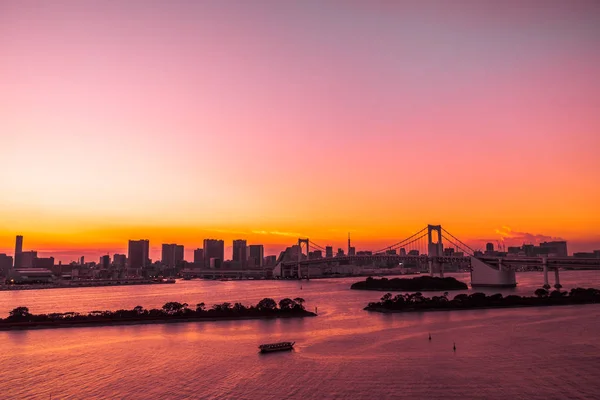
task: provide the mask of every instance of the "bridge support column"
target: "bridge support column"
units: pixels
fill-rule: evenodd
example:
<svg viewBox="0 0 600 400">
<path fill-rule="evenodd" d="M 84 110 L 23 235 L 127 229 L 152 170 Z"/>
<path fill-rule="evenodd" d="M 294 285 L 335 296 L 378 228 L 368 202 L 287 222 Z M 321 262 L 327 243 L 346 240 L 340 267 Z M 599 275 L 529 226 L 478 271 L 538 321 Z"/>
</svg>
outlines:
<svg viewBox="0 0 600 400">
<path fill-rule="evenodd" d="M 548 273 L 547 260 L 548 259 L 544 258 L 542 260 L 544 279 L 544 283 L 543 287 L 546 289 L 548 289 L 552 286 L 549 285 L 548 277 Z"/>
<path fill-rule="evenodd" d="M 555 283 L 554 287 L 557 289 L 563 288 L 562 287 L 561 283 L 560 285 L 559 274 L 559 270 L 557 267 L 555 270 Z"/>
<path fill-rule="evenodd" d="M 433 277 L 434 273 L 433 272 L 433 260 L 429 259 L 428 262 L 429 271 L 429 275 Z"/>
<path fill-rule="evenodd" d="M 444 278 L 444 263 L 440 263 L 440 278 Z"/>
</svg>

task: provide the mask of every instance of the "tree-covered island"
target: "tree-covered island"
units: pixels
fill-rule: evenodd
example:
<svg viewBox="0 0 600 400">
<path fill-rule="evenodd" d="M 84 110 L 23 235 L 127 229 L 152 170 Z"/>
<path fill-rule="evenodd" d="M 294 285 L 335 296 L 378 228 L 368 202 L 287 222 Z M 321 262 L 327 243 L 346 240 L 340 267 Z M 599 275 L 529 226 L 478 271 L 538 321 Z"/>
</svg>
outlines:
<svg viewBox="0 0 600 400">
<path fill-rule="evenodd" d="M 421 276 L 414 278 L 398 278 L 388 279 L 386 278 L 376 279 L 369 277 L 364 281 L 357 282 L 351 285 L 351 289 L 360 290 L 393 291 L 436 291 L 459 290 L 467 290 L 468 286 L 463 282 L 459 281 L 452 277 L 443 278 L 427 276 Z"/>
<path fill-rule="evenodd" d="M 187 303 L 171 302 L 165 303 L 161 309 L 145 309 L 141 306 L 137 306 L 130 310 L 104 311 L 92 311 L 87 314 L 73 312 L 42 314 L 30 314 L 28 307 L 17 307 L 10 312 L 8 317 L 0 320 L 0 330 L 43 328 L 81 326 L 97 326 L 131 324 L 197 321 L 210 321 L 244 319 L 262 319 L 300 317 L 316 316 L 316 314 L 305 310 L 304 304 L 305 300 L 301 298 L 285 298 L 277 302 L 270 298 L 265 298 L 255 305 L 247 306 L 240 303 L 231 304 L 227 302 L 215 305 L 207 309 L 205 303 L 198 303 L 193 309 Z"/>
</svg>

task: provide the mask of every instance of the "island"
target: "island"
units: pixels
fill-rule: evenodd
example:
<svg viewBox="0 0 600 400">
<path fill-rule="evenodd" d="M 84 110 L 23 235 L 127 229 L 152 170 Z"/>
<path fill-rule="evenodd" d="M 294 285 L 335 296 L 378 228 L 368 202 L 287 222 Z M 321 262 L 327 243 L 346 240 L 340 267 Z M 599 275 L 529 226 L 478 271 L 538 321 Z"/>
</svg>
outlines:
<svg viewBox="0 0 600 400">
<path fill-rule="evenodd" d="M 468 290 L 468 285 L 463 282 L 459 281 L 452 277 L 441 278 L 428 276 L 422 276 L 414 278 L 398 278 L 388 279 L 386 278 L 376 279 L 369 277 L 364 281 L 357 282 L 351 285 L 351 289 L 359 290 L 396 291 L 436 291 L 459 290 Z"/>
<path fill-rule="evenodd" d="M 388 313 L 432 311 L 442 311 L 499 308 L 528 307 L 572 305 L 600 303 L 600 290 L 592 288 L 574 288 L 569 292 L 557 290 L 551 292 L 542 288 L 536 290 L 532 297 L 513 295 L 509 295 L 505 297 L 500 293 L 488 296 L 484 293 L 460 294 L 449 300 L 446 293 L 442 296 L 424 297 L 421 293 L 401 294 L 394 296 L 390 293 L 385 294 L 379 302 L 370 302 L 364 310 Z"/>
<path fill-rule="evenodd" d="M 0 320 L 0 330 L 51 328 L 83 326 L 103 326 L 154 323 L 160 323 L 249 319 L 264 319 L 302 317 L 316 316 L 316 314 L 305 310 L 304 305 L 305 300 L 301 298 L 285 298 L 277 302 L 270 298 L 265 298 L 255 305 L 247 306 L 240 303 L 231 304 L 227 302 L 215 305 L 207 309 L 204 303 L 199 303 L 192 309 L 187 303 L 171 302 L 164 304 L 162 308 L 146 310 L 141 306 L 137 306 L 130 310 L 104 311 L 92 311 L 87 314 L 82 314 L 74 312 L 42 314 L 30 314 L 28 307 L 18 307 L 9 312 L 9 316 Z"/>
</svg>

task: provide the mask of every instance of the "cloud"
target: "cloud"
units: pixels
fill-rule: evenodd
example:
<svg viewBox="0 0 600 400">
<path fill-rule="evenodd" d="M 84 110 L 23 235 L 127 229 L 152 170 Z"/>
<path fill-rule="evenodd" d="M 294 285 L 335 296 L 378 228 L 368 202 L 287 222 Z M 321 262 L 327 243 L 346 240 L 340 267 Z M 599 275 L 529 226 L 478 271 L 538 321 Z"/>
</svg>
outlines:
<svg viewBox="0 0 600 400">
<path fill-rule="evenodd" d="M 479 239 L 479 242 L 492 242 L 490 243 L 502 242 L 506 245 L 538 244 L 542 242 L 561 240 L 566 240 L 560 237 L 555 237 L 539 233 L 535 233 L 515 231 L 507 226 L 502 226 L 501 228 L 495 229 L 495 233 L 499 236 L 495 238 L 487 239 Z"/>
<path fill-rule="evenodd" d="M 296 237 L 294 238 L 306 237 L 306 236 L 300 233 L 292 232 L 270 231 L 258 230 L 254 230 L 251 232 L 255 234 L 268 235 L 273 235 L 289 237 Z"/>
</svg>

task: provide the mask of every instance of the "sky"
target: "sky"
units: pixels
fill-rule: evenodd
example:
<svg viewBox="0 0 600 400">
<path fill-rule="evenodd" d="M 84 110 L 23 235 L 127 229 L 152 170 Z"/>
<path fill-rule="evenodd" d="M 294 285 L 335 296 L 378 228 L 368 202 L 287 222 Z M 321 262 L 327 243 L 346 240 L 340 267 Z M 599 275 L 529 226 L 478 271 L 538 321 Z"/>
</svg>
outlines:
<svg viewBox="0 0 600 400">
<path fill-rule="evenodd" d="M 269 255 L 305 236 L 322 245 L 342 246 L 349 231 L 358 249 L 373 249 L 399 241 L 429 224 L 438 224 L 478 249 L 488 240 L 519 244 L 558 238 L 568 240 L 570 252 L 600 249 L 600 8 L 598 1 L 280 1 L 0 1 L 0 252 L 13 253 L 15 234 L 25 235 L 24 248 L 67 262 L 85 256 L 126 252 L 127 239 L 149 238 L 155 259 L 161 243 L 184 243 L 187 257 L 205 238 L 238 239 L 264 244 Z"/>
</svg>

